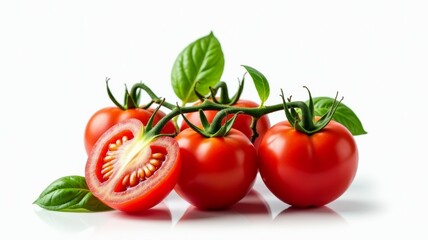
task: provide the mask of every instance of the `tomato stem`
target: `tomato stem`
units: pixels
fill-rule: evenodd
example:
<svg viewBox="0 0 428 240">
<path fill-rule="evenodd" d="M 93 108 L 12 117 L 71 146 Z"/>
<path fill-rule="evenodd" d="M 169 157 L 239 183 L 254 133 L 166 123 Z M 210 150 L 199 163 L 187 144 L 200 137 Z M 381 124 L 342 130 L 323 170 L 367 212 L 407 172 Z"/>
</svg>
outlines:
<svg viewBox="0 0 428 240">
<path fill-rule="evenodd" d="M 131 89 L 130 94 L 131 96 L 135 96 L 136 95 L 138 90 L 142 89 L 147 93 L 154 103 L 160 104 L 165 107 L 171 110 L 175 108 L 175 106 L 165 101 L 165 99 L 162 99 L 155 94 L 148 86 L 143 83 L 135 83 Z M 145 106 L 142 108 L 146 108 L 150 106 L 152 104 L 149 104 Z"/>
<path fill-rule="evenodd" d="M 252 117 L 252 121 L 251 122 L 250 127 L 252 131 L 251 140 L 252 143 L 254 143 L 256 139 L 259 135 L 257 131 L 257 123 L 259 119 L 259 118 Z"/>
<path fill-rule="evenodd" d="M 238 89 L 236 93 L 234 94 L 232 98 L 229 97 L 228 88 L 226 83 L 222 81 L 216 84 L 215 88 L 210 88 L 211 94 L 211 99 L 216 103 L 227 105 L 232 105 L 236 104 L 238 100 L 239 100 L 244 88 L 244 86 L 245 74 L 241 82 L 238 78 Z M 216 97 L 217 93 L 220 89 L 220 97 L 218 100 Z"/>
<path fill-rule="evenodd" d="M 205 130 L 205 134 L 200 128 L 199 132 L 205 136 L 218 136 L 222 127 L 223 119 L 230 114 L 243 114 L 250 115 L 252 119 L 251 127 L 252 131 L 252 140 L 256 139 L 258 135 L 256 128 L 256 124 L 259 118 L 267 114 L 281 110 L 284 110 L 287 119 L 296 130 L 303 132 L 307 134 L 312 134 L 317 132 L 324 128 L 331 120 L 337 108 L 342 100 L 337 101 L 337 94 L 334 102 L 330 109 L 319 119 L 315 122 L 315 116 L 313 100 L 309 90 L 305 85 L 304 88 L 308 91 L 309 99 L 308 105 L 302 101 L 291 101 L 291 97 L 286 100 L 282 88 L 280 96 L 283 103 L 269 106 L 262 106 L 255 108 L 233 106 L 208 99 L 204 99 L 202 104 L 194 106 L 180 106 L 171 104 L 160 98 L 143 83 L 139 83 L 134 85 L 129 95 L 135 95 L 137 90 L 141 88 L 146 91 L 151 98 L 153 102 L 166 107 L 171 110 L 168 114 L 159 121 L 149 132 L 154 135 L 158 135 L 163 127 L 172 119 L 177 120 L 177 117 L 181 114 L 200 111 L 213 110 L 218 111 L 209 127 L 209 130 Z M 235 94 L 239 97 L 241 89 Z M 239 87 L 243 87 L 243 80 Z M 221 84 L 216 87 L 224 86 Z M 297 108 L 301 114 L 298 113 Z"/>
<path fill-rule="evenodd" d="M 279 104 L 270 106 L 264 106 L 260 108 L 256 108 L 240 107 L 226 105 L 213 102 L 209 100 L 204 100 L 201 105 L 193 106 L 189 106 L 175 107 L 153 127 L 154 134 L 158 134 L 162 128 L 168 121 L 181 114 L 193 112 L 196 112 L 200 110 L 215 110 L 219 111 L 216 115 L 212 123 L 215 126 L 221 125 L 223 118 L 230 114 L 234 114 L 238 113 L 242 114 L 246 114 L 258 119 L 262 116 L 273 112 L 278 111 L 283 109 L 283 104 Z M 297 103 L 291 102 L 287 104 L 292 107 L 297 107 Z"/>
</svg>

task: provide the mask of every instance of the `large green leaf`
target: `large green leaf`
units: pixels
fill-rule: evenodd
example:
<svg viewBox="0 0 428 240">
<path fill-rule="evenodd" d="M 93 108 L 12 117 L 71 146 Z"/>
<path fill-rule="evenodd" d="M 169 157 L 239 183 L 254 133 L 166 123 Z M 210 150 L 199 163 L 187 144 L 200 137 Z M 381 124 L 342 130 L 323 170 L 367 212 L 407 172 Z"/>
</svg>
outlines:
<svg viewBox="0 0 428 240">
<path fill-rule="evenodd" d="M 220 43 L 211 31 L 210 34 L 199 39 L 193 42 L 184 49 L 178 56 L 173 66 L 171 76 L 171 81 L 173 89 L 177 97 L 182 101 L 183 105 L 187 103 L 196 101 L 198 98 L 194 91 L 196 89 L 200 94 L 205 95 L 210 92 L 209 87 L 213 87 L 220 80 L 224 67 L 224 55 Z"/>
<path fill-rule="evenodd" d="M 102 211 L 111 210 L 111 208 L 107 206 L 94 196 L 89 190 L 84 177 L 80 176 L 67 176 L 58 179 L 51 183 L 40 195 L 34 203 L 43 208 L 54 211 L 84 212 L 93 211 Z"/>
</svg>

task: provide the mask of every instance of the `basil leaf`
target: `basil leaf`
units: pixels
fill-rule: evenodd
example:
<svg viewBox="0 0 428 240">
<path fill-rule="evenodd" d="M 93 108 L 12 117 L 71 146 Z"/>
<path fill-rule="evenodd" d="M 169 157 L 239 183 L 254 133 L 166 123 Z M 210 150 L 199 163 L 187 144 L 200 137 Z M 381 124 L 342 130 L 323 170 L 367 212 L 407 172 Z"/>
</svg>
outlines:
<svg viewBox="0 0 428 240">
<path fill-rule="evenodd" d="M 224 67 L 224 55 L 220 43 L 211 31 L 210 34 L 199 39 L 193 42 L 184 49 L 178 56 L 173 66 L 171 76 L 171 81 L 173 89 L 177 97 L 181 100 L 184 106 L 187 103 L 196 101 L 198 98 L 194 91 L 198 91 L 201 95 L 205 95 L 210 92 L 209 87 L 213 86 L 220 80 Z"/>
<path fill-rule="evenodd" d="M 334 114 L 332 119 L 344 125 L 354 136 L 368 133 L 364 129 L 361 122 L 355 113 L 348 107 L 344 103 L 340 103 L 336 110 L 335 114 Z M 334 103 L 335 99 L 328 97 L 317 97 L 313 98 L 314 108 L 314 112 L 316 116 L 321 116 L 327 112 Z"/>
<path fill-rule="evenodd" d="M 269 84 L 265 76 L 254 68 L 244 65 L 242 65 L 247 71 L 250 75 L 253 80 L 254 83 L 257 91 L 260 98 L 261 102 L 260 106 L 263 106 L 265 102 L 268 98 L 270 93 L 270 89 Z"/>
<path fill-rule="evenodd" d="M 43 208 L 54 211 L 82 212 L 95 211 L 102 211 L 111 210 L 111 208 L 107 206 L 94 196 L 89 190 L 84 177 L 80 176 L 67 176 L 58 179 L 51 183 L 40 195 L 34 203 Z"/>
</svg>

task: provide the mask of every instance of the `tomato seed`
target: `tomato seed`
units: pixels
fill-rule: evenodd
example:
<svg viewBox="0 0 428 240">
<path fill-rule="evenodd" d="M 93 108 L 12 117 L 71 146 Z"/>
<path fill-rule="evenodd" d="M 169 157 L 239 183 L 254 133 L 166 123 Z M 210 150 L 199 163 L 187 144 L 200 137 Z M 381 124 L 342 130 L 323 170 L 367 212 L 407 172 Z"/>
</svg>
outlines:
<svg viewBox="0 0 428 240">
<path fill-rule="evenodd" d="M 115 159 L 115 157 L 111 155 L 108 155 L 104 157 L 104 162 L 109 162 Z"/>
<path fill-rule="evenodd" d="M 156 167 L 159 167 L 161 164 L 161 162 L 155 159 L 150 159 L 149 162 L 150 164 Z"/>
<path fill-rule="evenodd" d="M 112 174 L 113 172 L 113 170 L 112 170 L 108 172 L 103 175 L 103 180 L 108 180 Z"/>
<path fill-rule="evenodd" d="M 147 162 L 146 167 L 152 172 L 156 171 L 157 168 L 151 164 L 149 162 L 148 164 Z"/>
<path fill-rule="evenodd" d="M 125 176 L 122 181 L 122 185 L 125 187 L 127 187 L 129 183 L 129 176 L 130 178 L 129 174 Z"/>
<path fill-rule="evenodd" d="M 111 165 L 109 166 L 108 166 L 104 168 L 102 168 L 101 173 L 102 174 L 106 174 L 104 173 L 108 172 L 113 169 L 113 166 Z"/>
<path fill-rule="evenodd" d="M 130 178 L 129 183 L 130 187 L 135 187 L 133 186 L 137 185 L 138 182 L 137 175 L 136 171 L 133 171 L 130 176 Z"/>
<path fill-rule="evenodd" d="M 113 143 L 112 142 L 109 146 L 109 151 L 114 151 L 118 150 L 118 148 L 119 146 Z"/>
<path fill-rule="evenodd" d="M 143 166 L 143 169 L 146 177 L 150 177 L 152 174 L 152 172 L 146 167 L 148 166 Z"/>
<path fill-rule="evenodd" d="M 156 153 L 152 154 L 152 156 L 154 159 L 163 161 L 165 159 L 165 155 L 161 153 Z"/>
<path fill-rule="evenodd" d="M 103 164 L 102 169 L 104 169 L 113 165 L 113 162 L 111 161 L 107 161 L 109 162 L 106 162 Z"/>
<path fill-rule="evenodd" d="M 138 168 L 137 173 L 138 178 L 142 180 L 144 180 L 145 176 L 144 172 L 142 168 Z"/>
</svg>

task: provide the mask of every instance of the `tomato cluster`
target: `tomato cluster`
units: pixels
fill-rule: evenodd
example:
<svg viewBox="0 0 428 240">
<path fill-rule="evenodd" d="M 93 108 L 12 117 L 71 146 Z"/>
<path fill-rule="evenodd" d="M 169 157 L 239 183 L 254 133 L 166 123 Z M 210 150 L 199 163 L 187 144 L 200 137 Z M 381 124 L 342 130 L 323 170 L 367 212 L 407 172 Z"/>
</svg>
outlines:
<svg viewBox="0 0 428 240">
<path fill-rule="evenodd" d="M 290 111 L 285 104 L 288 120 L 279 122 L 271 127 L 268 115 L 263 113 L 256 126 L 258 137 L 252 142 L 253 131 L 251 124 L 253 118 L 250 114 L 259 106 L 247 100 L 241 100 L 231 106 L 213 103 L 208 99 L 189 108 L 174 108 L 167 116 L 159 108 L 144 116 L 143 120 L 137 120 L 132 114 L 137 110 L 142 112 L 150 110 L 138 109 L 107 111 L 103 110 L 97 112 L 89 121 L 85 132 L 97 134 L 86 134 L 85 137 L 98 138 L 94 145 L 88 145 L 91 149 L 86 168 L 86 177 L 90 191 L 109 207 L 125 211 L 141 211 L 154 206 L 164 199 L 172 190 L 192 205 L 200 209 L 212 210 L 228 208 L 243 199 L 252 188 L 258 173 L 269 190 L 282 201 L 296 207 L 314 207 L 326 205 L 342 195 L 350 185 L 356 173 L 358 162 L 358 153 L 356 144 L 350 131 L 341 124 L 333 120 L 326 121 L 325 118 L 315 117 L 310 126 L 297 127 L 292 117 L 298 117 L 296 111 Z M 165 131 L 165 126 L 172 124 L 170 118 L 185 110 L 189 112 L 183 115 L 184 120 L 174 137 L 158 135 L 156 131 Z M 103 122 L 107 124 L 118 119 L 117 115 L 128 116 L 99 136 L 98 126 L 93 124 L 99 112 L 104 112 L 104 118 L 113 120 Z M 316 128 L 318 125 L 319 130 L 310 133 L 303 131 L 307 128 Z M 223 112 L 226 118 L 219 120 L 215 117 Z M 215 127 L 215 121 L 221 121 L 220 125 Z M 225 109 L 235 113 L 224 113 Z M 266 107 L 266 109 L 275 109 L 278 107 Z"/>
<path fill-rule="evenodd" d="M 260 99 L 260 104 L 242 97 L 244 78 L 239 84 L 238 91 L 229 99 L 226 83 L 219 81 L 224 65 L 223 55 L 219 41 L 211 34 L 192 43 L 181 52 L 174 65 L 171 80 L 176 95 L 182 102 L 181 106 L 169 103 L 159 97 L 143 83 L 134 84 L 131 91 L 125 90 L 125 104 L 120 104 L 113 96 L 107 84 L 108 95 L 116 106 L 100 109 L 90 117 L 85 129 L 84 143 L 88 158 L 86 164 L 84 181 L 75 177 L 60 179 L 45 190 L 36 202 L 48 209 L 74 211 L 112 208 L 128 212 L 140 212 L 159 204 L 172 190 L 197 209 L 208 210 L 226 209 L 240 201 L 251 191 L 258 173 L 266 186 L 279 200 L 296 207 L 316 207 L 325 205 L 341 196 L 351 184 L 356 174 L 358 163 L 358 150 L 353 136 L 365 133 L 359 120 L 350 109 L 335 98 L 319 97 L 314 99 L 308 89 L 309 100 L 305 102 L 286 100 L 281 90 L 282 103 L 269 106 L 264 105 L 269 96 L 270 90 L 266 77 L 252 67 L 242 65 L 252 78 Z M 276 111 L 284 111 L 286 119 L 271 126 L 269 114 Z M 145 91 L 151 99 L 144 105 L 139 105 L 141 90 Z M 82 195 L 81 187 L 87 187 L 92 195 Z M 70 189 L 77 187 L 76 194 L 70 194 Z M 161 111 L 161 107 L 167 108 L 167 112 Z M 183 121 L 179 124 L 180 115 Z M 69 198 L 76 195 L 76 199 Z"/>
</svg>

